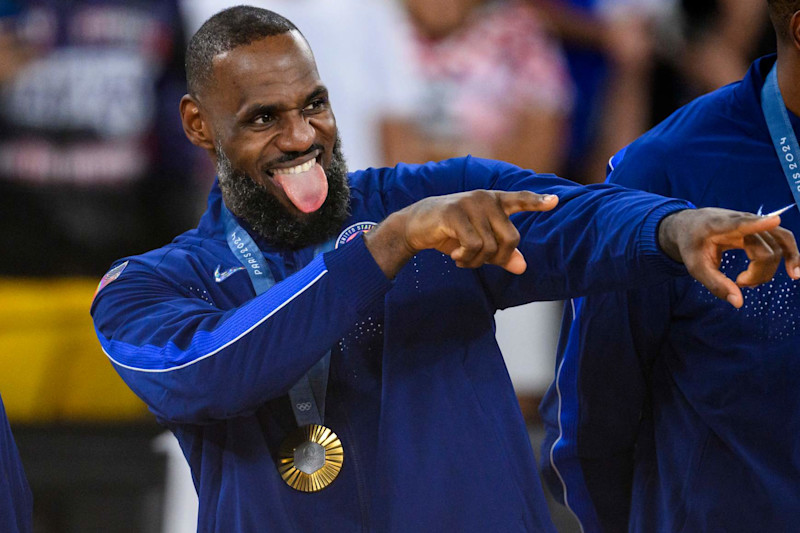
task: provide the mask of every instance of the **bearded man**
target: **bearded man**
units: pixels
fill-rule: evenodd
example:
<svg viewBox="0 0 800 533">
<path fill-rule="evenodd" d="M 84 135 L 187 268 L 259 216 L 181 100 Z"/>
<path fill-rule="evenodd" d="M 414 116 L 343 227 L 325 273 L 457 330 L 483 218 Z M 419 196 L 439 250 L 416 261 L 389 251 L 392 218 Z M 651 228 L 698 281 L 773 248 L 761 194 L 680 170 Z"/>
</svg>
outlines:
<svg viewBox="0 0 800 533">
<path fill-rule="evenodd" d="M 468 158 L 347 173 L 340 152 L 330 100 L 305 39 L 291 22 L 269 11 L 241 6 L 216 14 L 192 37 L 187 56 L 188 93 L 179 104 L 186 136 L 212 156 L 219 176 L 199 226 L 160 249 L 118 262 L 102 281 L 92 309 L 100 344 L 122 377 L 178 439 L 191 468 L 199 497 L 200 531 L 552 531 L 526 429 L 494 335 L 494 311 L 527 302 L 659 282 L 688 270 L 722 298 L 741 306 L 740 288 L 716 269 L 721 250 L 742 246 L 754 260 L 737 281 L 747 285 L 769 280 L 784 254 L 790 275 L 800 278 L 800 259 L 793 238 L 774 218 L 718 210 L 694 210 L 685 202 L 609 186 L 584 187 L 501 162 Z"/>
</svg>

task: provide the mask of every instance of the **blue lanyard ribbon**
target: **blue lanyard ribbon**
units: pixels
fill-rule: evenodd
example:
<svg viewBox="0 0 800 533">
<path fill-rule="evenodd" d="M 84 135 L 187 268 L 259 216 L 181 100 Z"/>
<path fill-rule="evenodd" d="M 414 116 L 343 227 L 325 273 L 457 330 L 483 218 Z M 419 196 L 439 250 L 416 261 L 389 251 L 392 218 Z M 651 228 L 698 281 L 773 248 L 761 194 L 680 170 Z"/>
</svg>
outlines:
<svg viewBox="0 0 800 533">
<path fill-rule="evenodd" d="M 288 391 L 295 419 L 299 427 L 314 424 L 322 425 L 324 421 L 326 392 L 329 372 L 330 350 Z M 261 294 L 276 284 L 275 279 L 261 251 L 248 233 L 236 221 L 234 217 L 223 203 L 221 211 L 221 215 L 225 230 L 228 246 L 247 272 L 257 295 Z M 331 240 L 315 248 L 314 256 L 332 249 L 334 240 Z"/>
<path fill-rule="evenodd" d="M 761 105 L 775 149 L 796 204 L 800 209 L 800 148 L 785 105 L 777 80 L 777 62 L 769 72 L 761 91 Z"/>
</svg>

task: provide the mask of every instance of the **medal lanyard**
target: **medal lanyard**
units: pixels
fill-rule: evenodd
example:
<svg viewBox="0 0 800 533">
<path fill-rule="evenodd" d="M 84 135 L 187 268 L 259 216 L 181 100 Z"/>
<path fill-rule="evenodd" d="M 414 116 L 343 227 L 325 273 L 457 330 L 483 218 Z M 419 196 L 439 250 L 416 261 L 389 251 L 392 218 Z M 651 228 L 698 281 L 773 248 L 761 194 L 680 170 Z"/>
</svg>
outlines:
<svg viewBox="0 0 800 533">
<path fill-rule="evenodd" d="M 299 427 L 315 424 L 323 425 L 325 410 L 325 400 L 329 370 L 330 350 L 288 391 L 296 421 Z M 257 296 L 267 291 L 276 283 L 262 253 L 250 236 L 236 221 L 234 217 L 223 203 L 221 213 L 226 235 L 226 239 L 230 249 L 247 271 Z M 333 239 L 315 248 L 314 257 L 333 248 Z"/>
<path fill-rule="evenodd" d="M 778 85 L 776 63 L 769 73 L 761 90 L 761 105 L 775 149 L 796 204 L 800 208 L 800 154 L 800 148 Z"/>
</svg>

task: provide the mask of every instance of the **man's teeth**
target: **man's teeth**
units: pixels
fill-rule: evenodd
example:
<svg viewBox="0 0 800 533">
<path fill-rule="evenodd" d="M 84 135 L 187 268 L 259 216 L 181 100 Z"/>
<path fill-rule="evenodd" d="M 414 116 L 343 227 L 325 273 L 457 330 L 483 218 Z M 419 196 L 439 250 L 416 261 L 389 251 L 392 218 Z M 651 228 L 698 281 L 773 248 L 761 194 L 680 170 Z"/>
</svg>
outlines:
<svg viewBox="0 0 800 533">
<path fill-rule="evenodd" d="M 276 174 L 295 174 L 305 172 L 309 170 L 316 164 L 316 160 L 312 158 L 312 159 L 303 164 L 288 168 L 277 169 L 273 172 Z"/>
</svg>

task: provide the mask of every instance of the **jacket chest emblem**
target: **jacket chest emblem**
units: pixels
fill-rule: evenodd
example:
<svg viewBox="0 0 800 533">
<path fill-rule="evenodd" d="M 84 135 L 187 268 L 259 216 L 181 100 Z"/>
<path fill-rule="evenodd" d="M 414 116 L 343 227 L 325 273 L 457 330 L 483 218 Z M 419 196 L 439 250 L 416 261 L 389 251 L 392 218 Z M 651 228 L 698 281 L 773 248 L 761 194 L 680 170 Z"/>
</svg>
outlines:
<svg viewBox="0 0 800 533">
<path fill-rule="evenodd" d="M 224 281 L 229 277 L 238 271 L 244 270 L 244 267 L 240 266 L 227 269 L 228 270 L 221 271 L 221 265 L 217 265 L 217 266 L 214 272 L 214 279 L 216 283 L 220 283 Z"/>
<path fill-rule="evenodd" d="M 357 237 L 360 233 L 366 233 L 376 226 L 377 226 L 377 223 L 369 221 L 363 221 L 350 225 L 340 233 L 336 240 L 335 247 L 336 249 Z"/>
</svg>

